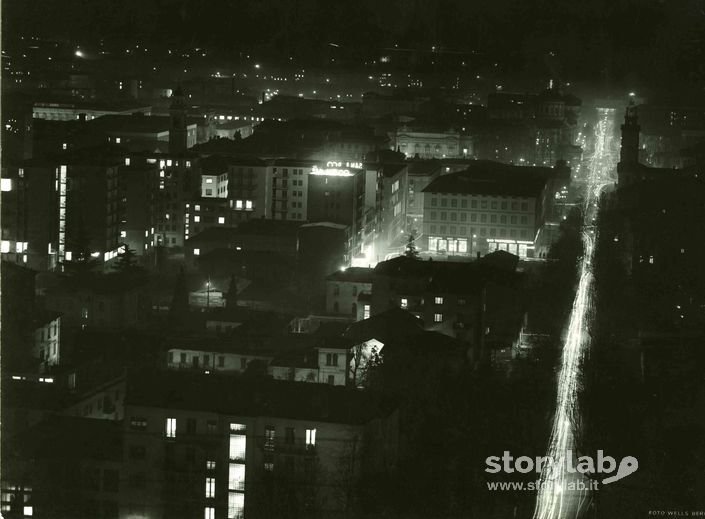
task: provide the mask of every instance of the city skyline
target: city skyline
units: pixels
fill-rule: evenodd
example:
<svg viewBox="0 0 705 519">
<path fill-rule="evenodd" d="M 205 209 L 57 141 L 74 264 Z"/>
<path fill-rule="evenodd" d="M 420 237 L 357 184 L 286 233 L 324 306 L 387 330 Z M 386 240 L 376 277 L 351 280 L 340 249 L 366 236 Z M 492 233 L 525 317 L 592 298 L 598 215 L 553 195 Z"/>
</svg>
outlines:
<svg viewBox="0 0 705 519">
<path fill-rule="evenodd" d="M 475 3 L 452 0 L 339 3 L 313 0 L 84 2 L 52 1 L 3 4 L 0 200 L 2 441 L 0 512 L 7 519 L 327 519 L 440 518 L 610 519 L 705 515 L 705 358 L 702 347 L 705 328 L 705 175 L 705 5 L 702 1 L 548 1 Z"/>
</svg>

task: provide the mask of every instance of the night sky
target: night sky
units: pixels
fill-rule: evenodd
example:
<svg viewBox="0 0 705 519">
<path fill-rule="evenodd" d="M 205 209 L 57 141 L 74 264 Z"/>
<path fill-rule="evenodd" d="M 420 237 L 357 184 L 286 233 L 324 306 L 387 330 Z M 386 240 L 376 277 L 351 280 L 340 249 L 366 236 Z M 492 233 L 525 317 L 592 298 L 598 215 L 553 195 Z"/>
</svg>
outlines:
<svg viewBox="0 0 705 519">
<path fill-rule="evenodd" d="M 4 34 L 40 35 L 85 44 L 104 40 L 106 45 L 140 41 L 148 45 L 205 46 L 224 55 L 254 50 L 273 59 L 291 56 L 304 62 L 315 60 L 329 43 L 337 43 L 340 56 L 356 59 L 374 56 L 380 48 L 396 46 L 407 48 L 438 48 L 478 52 L 489 60 L 500 60 L 503 66 L 522 73 L 607 81 L 660 81 L 664 76 L 681 80 L 705 78 L 705 6 L 703 0 L 664 1 L 660 0 L 495 0 L 487 2 L 460 0 L 423 1 L 419 0 L 358 0 L 354 2 L 333 0 L 210 0 L 206 2 L 195 0 L 29 0 L 4 3 Z"/>
</svg>

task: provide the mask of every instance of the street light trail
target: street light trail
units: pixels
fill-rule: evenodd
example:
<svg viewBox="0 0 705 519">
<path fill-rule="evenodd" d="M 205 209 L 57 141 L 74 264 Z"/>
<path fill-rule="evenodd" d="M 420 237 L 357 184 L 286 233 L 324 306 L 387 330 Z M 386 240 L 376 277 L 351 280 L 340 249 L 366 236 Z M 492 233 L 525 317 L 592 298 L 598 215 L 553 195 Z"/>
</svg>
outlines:
<svg viewBox="0 0 705 519">
<path fill-rule="evenodd" d="M 583 210 L 582 239 L 584 250 L 580 263 L 578 285 L 571 312 L 561 359 L 557 388 L 556 408 L 554 416 L 552 431 L 546 456 L 555 461 L 541 473 L 541 485 L 538 492 L 533 518 L 540 519 L 579 518 L 590 504 L 592 498 L 590 489 L 575 490 L 577 481 L 584 480 L 584 475 L 566 470 L 566 457 L 575 451 L 575 433 L 579 424 L 578 390 L 581 377 L 581 363 L 590 342 L 590 313 L 593 291 L 593 276 L 592 263 L 597 232 L 592 223 L 597 211 L 597 203 L 601 190 L 606 183 L 613 166 L 610 142 L 613 132 L 614 109 L 598 109 L 599 119 L 595 132 L 595 152 L 591 160 Z"/>
</svg>

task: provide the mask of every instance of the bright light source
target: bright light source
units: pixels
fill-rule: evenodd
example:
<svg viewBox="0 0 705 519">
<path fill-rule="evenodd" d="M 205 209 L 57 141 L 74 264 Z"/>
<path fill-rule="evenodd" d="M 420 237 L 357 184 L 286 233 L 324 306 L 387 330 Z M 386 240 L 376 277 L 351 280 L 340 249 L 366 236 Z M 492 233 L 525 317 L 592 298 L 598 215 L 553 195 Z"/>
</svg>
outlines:
<svg viewBox="0 0 705 519">
<path fill-rule="evenodd" d="M 84 58 L 85 56 L 83 52 L 79 49 L 77 49 L 74 54 L 76 57 L 80 58 Z"/>
<path fill-rule="evenodd" d="M 253 66 L 257 69 L 260 69 L 261 68 L 260 64 L 256 64 Z"/>
</svg>

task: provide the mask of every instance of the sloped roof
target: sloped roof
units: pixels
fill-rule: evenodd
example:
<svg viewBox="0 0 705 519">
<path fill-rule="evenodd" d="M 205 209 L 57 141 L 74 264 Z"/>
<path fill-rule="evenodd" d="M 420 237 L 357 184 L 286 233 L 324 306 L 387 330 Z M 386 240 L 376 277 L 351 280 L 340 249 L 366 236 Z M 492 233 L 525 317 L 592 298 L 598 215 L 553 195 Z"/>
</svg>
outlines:
<svg viewBox="0 0 705 519">
<path fill-rule="evenodd" d="M 393 308 L 386 311 L 350 325 L 344 334 L 345 338 L 350 339 L 353 343 L 358 344 L 372 339 L 376 339 L 386 344 L 390 340 L 409 337 L 423 332 L 423 321 L 407 311 L 399 308 Z"/>
</svg>

